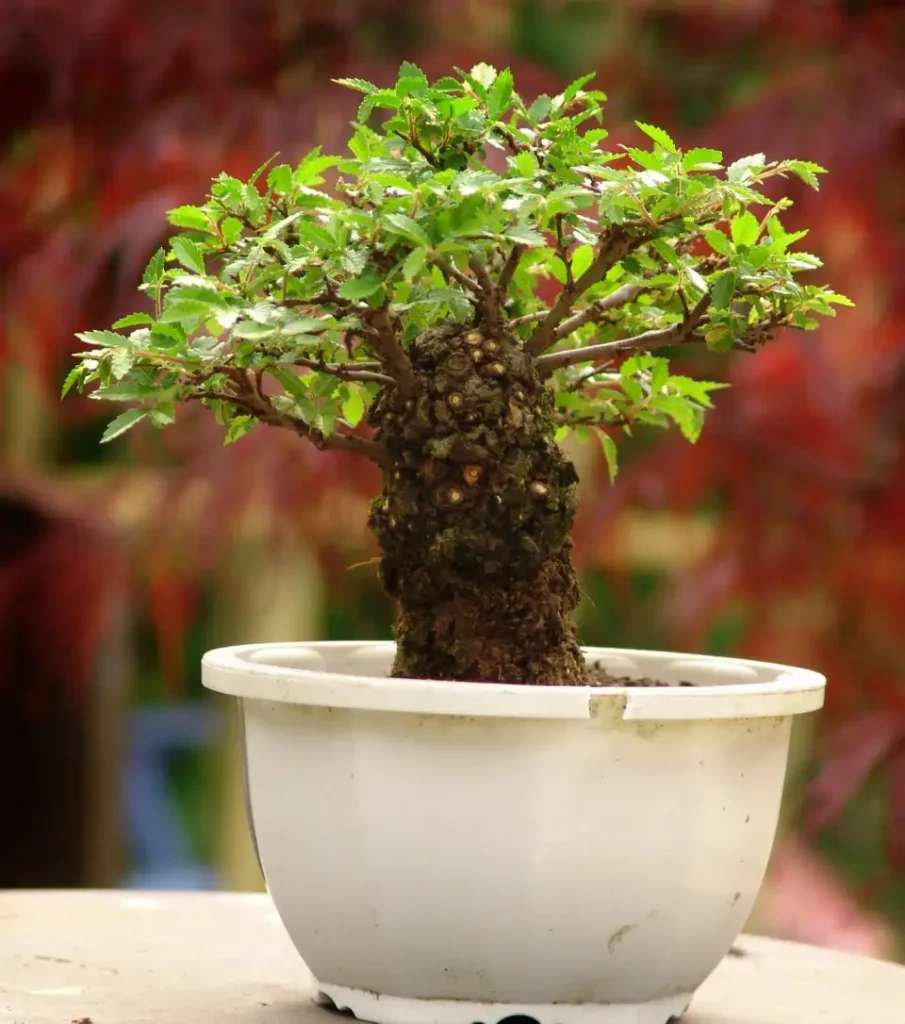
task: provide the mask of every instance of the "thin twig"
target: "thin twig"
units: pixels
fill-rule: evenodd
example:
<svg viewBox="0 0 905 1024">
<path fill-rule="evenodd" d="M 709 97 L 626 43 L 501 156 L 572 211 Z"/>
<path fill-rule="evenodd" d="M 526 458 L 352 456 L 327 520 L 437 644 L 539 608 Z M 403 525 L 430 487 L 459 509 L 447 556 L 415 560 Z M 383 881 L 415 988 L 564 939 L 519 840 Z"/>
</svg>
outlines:
<svg viewBox="0 0 905 1024">
<path fill-rule="evenodd" d="M 447 278 L 452 278 L 475 295 L 482 296 L 482 290 L 479 284 L 452 264 L 444 260 L 437 258 L 432 258 L 431 262 L 435 264 Z"/>
<path fill-rule="evenodd" d="M 568 258 L 567 253 L 569 246 L 565 244 L 563 233 L 563 214 L 557 214 L 554 219 L 557 242 L 555 253 L 560 259 L 565 267 L 566 275 L 566 279 L 565 288 L 569 290 L 575 290 L 575 284 L 572 267 L 572 260 Z"/>
<path fill-rule="evenodd" d="M 573 416 L 567 413 L 554 413 L 553 422 L 559 426 L 575 427 L 582 426 L 602 428 L 607 427 L 619 427 L 631 425 L 632 421 L 629 417 L 622 415 L 609 419 L 589 415 L 581 416 Z"/>
<path fill-rule="evenodd" d="M 513 154 L 517 154 L 521 152 L 527 151 L 530 147 L 526 144 L 521 143 L 517 140 L 512 132 L 501 124 L 498 123 L 493 126 L 492 131 L 504 138 Z"/>
<path fill-rule="evenodd" d="M 537 359 L 536 367 L 546 374 L 560 368 L 585 362 L 594 361 L 602 357 L 629 351 L 650 350 L 668 345 L 679 344 L 692 340 L 703 321 L 703 317 L 710 300 L 710 296 L 707 292 L 695 306 L 688 317 L 668 327 L 648 331 L 638 335 L 597 345 L 564 350 L 547 354 Z"/>
<path fill-rule="evenodd" d="M 612 365 L 612 361 L 608 361 L 600 366 L 594 366 L 584 371 L 574 380 L 567 385 L 565 390 L 568 392 L 575 392 L 581 389 L 583 385 L 594 377 L 606 371 Z"/>
<path fill-rule="evenodd" d="M 587 307 L 562 322 L 556 329 L 554 333 L 555 340 L 559 340 L 567 336 L 585 324 L 598 321 L 604 314 L 610 310 L 634 301 L 643 290 L 642 286 L 633 284 L 623 286 L 607 296 L 592 303 Z"/>
<path fill-rule="evenodd" d="M 335 376 L 342 380 L 379 383 L 384 386 L 396 386 L 396 379 L 372 369 L 365 369 L 360 367 L 375 365 L 379 367 L 380 363 L 374 364 L 332 364 L 305 357 L 296 357 L 293 361 L 294 365 L 307 368 Z"/>
<path fill-rule="evenodd" d="M 539 311 L 523 315 L 509 320 L 508 325 L 511 328 L 541 321 L 548 315 L 549 311 L 547 308 Z"/>
<path fill-rule="evenodd" d="M 263 394 L 252 380 L 246 376 L 243 384 L 236 382 L 242 390 L 239 394 L 217 391 L 206 391 L 196 392 L 187 396 L 189 400 L 216 400 L 228 403 L 260 422 L 290 430 L 309 441 L 320 450 L 345 450 L 360 454 L 380 464 L 386 464 L 387 454 L 382 445 L 372 439 L 344 433 L 322 434 L 298 418 L 277 411 L 268 397 Z"/>
</svg>

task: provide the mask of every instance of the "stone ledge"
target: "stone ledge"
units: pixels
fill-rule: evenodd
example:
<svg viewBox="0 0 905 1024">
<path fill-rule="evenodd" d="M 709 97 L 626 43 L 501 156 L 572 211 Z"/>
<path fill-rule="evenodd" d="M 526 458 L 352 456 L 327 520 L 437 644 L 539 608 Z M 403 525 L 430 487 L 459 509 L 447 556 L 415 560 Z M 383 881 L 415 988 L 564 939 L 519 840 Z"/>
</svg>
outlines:
<svg viewBox="0 0 905 1024">
<path fill-rule="evenodd" d="M 59 1024 L 71 1021 L 110 1024 L 327 1024 L 338 1018 L 311 1003 L 312 980 L 285 933 L 267 895 L 106 891 L 44 892 L 0 891 L 0 1024 Z M 701 989 L 684 1020 L 686 1024 L 877 1024 L 898 1020 L 905 1006 L 905 968 L 891 963 L 747 935 Z"/>
</svg>

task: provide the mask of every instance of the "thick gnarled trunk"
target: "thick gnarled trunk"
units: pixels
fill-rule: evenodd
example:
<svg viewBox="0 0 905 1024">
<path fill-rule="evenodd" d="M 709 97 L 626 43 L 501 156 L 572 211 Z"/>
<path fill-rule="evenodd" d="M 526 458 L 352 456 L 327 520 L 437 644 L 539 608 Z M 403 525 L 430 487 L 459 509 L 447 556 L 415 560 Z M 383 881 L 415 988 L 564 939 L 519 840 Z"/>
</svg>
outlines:
<svg viewBox="0 0 905 1024">
<path fill-rule="evenodd" d="M 412 346 L 409 353 L 419 386 L 418 397 L 406 398 L 393 389 L 381 394 L 370 414 L 389 457 L 382 493 L 372 506 L 370 524 L 382 548 L 381 577 L 387 592 L 398 602 L 396 675 L 419 678 L 577 685 L 588 681 L 571 616 L 579 600 L 579 586 L 571 562 L 569 533 L 575 516 L 577 475 L 554 441 L 552 399 L 518 340 L 502 335 L 492 338 L 453 324 L 427 330 Z"/>
</svg>

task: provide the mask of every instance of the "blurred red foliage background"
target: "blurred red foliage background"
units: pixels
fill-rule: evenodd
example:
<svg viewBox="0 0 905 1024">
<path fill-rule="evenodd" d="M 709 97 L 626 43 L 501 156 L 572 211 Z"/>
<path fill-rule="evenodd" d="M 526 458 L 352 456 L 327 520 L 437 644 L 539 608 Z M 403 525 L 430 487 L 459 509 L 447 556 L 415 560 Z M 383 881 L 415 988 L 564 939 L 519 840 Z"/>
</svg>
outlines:
<svg viewBox="0 0 905 1024">
<path fill-rule="evenodd" d="M 245 175 L 278 149 L 290 161 L 314 144 L 338 148 L 356 99 L 329 83 L 334 76 L 386 79 L 407 58 L 434 74 L 481 59 L 512 67 L 524 95 L 547 91 L 593 67 L 610 98 L 610 125 L 616 139 L 635 116 L 666 125 L 683 144 L 718 145 L 732 158 L 754 150 L 815 160 L 831 169 L 819 194 L 797 191 L 789 220 L 812 226 L 807 248 L 825 257 L 828 278 L 858 306 L 806 338 L 789 337 L 728 369 L 731 382 L 697 447 L 671 436 L 632 454 L 616 487 L 589 486 L 576 534 L 579 556 L 589 569 L 627 508 L 710 514 L 715 531 L 703 559 L 664 579 L 657 591 L 658 620 L 676 648 L 704 649 L 728 612 L 740 623 L 731 653 L 805 665 L 829 676 L 827 714 L 822 718 L 820 769 L 807 795 L 805 827 L 812 836 L 836 822 L 869 776 L 884 778 L 886 883 L 901 880 L 905 859 L 905 278 L 905 10 L 899 3 L 658 0 L 449 0 L 415 7 L 398 0 L 347 0 L 319 7 L 282 0 L 154 0 L 5 0 L 0 15 L 0 395 L 17 385 L 12 369 L 25 367 L 38 388 L 34 398 L 61 427 L 43 475 L 88 460 L 105 413 L 83 399 L 56 405 L 75 332 L 138 309 L 135 284 L 166 230 L 164 210 L 199 199 L 219 170 Z M 131 467 L 153 467 L 159 486 L 147 499 L 158 503 L 137 555 L 167 662 L 177 671 L 181 633 L 195 612 L 198 585 L 250 501 L 270 503 L 281 529 L 303 529 L 315 539 L 327 571 L 344 568 L 363 544 L 363 502 L 376 486 L 369 469 L 342 457 L 317 457 L 294 439 L 261 432 L 226 450 L 213 423 L 187 415 L 172 438 L 140 434 L 130 451 Z M 52 620 L 57 644 L 88 664 L 83 626 L 62 612 Z M 0 564 L 0 603 L 13 575 L 38 571 L 26 550 Z M 75 572 L 83 551 L 75 544 L 57 560 L 57 573 Z"/>
</svg>

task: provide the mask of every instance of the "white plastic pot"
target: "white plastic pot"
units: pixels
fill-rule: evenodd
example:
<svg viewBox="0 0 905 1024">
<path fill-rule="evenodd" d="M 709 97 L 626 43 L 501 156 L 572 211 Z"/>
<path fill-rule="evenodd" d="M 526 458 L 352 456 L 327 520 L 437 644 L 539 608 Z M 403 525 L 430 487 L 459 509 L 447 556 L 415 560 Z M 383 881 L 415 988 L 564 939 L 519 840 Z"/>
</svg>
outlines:
<svg viewBox="0 0 905 1024">
<path fill-rule="evenodd" d="M 591 649 L 586 653 L 617 674 L 693 683 L 684 687 L 607 689 L 452 683 L 387 678 L 393 644 L 318 643 L 233 647 L 205 655 L 204 685 L 242 699 L 251 816 L 262 868 L 275 905 L 297 949 L 317 979 L 321 998 L 376 1024 L 493 1024 L 524 1014 L 544 1024 L 660 1024 L 683 1013 L 698 987 L 726 954 L 748 916 L 762 882 L 773 843 L 787 762 L 792 716 L 820 708 L 826 680 L 815 673 L 757 662 L 676 654 Z"/>
</svg>

